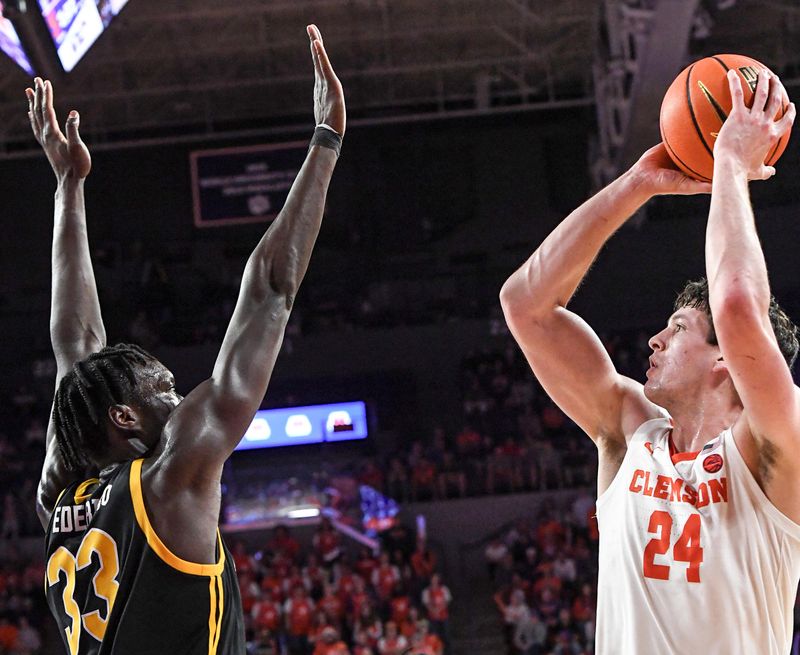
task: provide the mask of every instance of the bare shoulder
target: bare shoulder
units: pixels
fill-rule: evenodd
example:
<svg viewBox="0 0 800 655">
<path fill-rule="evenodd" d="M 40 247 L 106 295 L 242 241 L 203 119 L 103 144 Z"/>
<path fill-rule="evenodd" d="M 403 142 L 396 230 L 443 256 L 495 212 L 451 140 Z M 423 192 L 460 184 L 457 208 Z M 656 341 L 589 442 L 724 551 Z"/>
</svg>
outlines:
<svg viewBox="0 0 800 655">
<path fill-rule="evenodd" d="M 180 478 L 170 474 L 170 466 L 164 464 L 169 460 L 163 456 L 146 459 L 141 468 L 141 491 L 148 521 L 156 534 L 170 552 L 182 560 L 205 564 L 214 563 L 216 559 L 216 538 L 221 499 L 219 478 L 214 482 L 197 487 L 180 484 Z"/>
</svg>

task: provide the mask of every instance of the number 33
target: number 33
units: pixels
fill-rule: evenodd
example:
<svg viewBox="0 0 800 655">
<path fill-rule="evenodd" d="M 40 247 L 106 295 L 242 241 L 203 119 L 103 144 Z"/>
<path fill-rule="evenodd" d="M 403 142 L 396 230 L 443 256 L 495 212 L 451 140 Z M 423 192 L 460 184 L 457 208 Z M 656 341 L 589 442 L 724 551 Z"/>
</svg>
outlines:
<svg viewBox="0 0 800 655">
<path fill-rule="evenodd" d="M 98 641 L 102 642 L 118 589 L 119 584 L 116 580 L 119 570 L 119 559 L 115 541 L 105 532 L 93 527 L 84 537 L 75 557 L 64 547 L 59 547 L 50 558 L 47 565 L 47 582 L 50 587 L 57 584 L 63 571 L 66 581 L 62 596 L 65 612 L 73 624 L 65 629 L 71 655 L 77 655 L 80 642 L 81 627 Z M 93 578 L 92 583 L 95 595 L 106 602 L 105 618 L 96 610 L 82 615 L 79 607 L 74 598 L 76 572 L 92 564 L 92 553 L 98 554 L 99 569 Z"/>
</svg>

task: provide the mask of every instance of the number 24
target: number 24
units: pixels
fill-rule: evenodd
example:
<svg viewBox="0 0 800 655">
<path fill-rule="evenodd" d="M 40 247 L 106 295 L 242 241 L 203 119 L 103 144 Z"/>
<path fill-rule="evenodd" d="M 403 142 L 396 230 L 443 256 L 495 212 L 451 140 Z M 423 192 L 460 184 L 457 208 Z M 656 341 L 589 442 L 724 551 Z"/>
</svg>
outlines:
<svg viewBox="0 0 800 655">
<path fill-rule="evenodd" d="M 663 580 L 668 580 L 670 575 L 670 565 L 655 564 L 655 556 L 665 554 L 669 551 L 673 519 L 669 513 L 664 511 L 655 511 L 651 514 L 647 533 L 659 535 L 649 541 L 644 550 L 643 573 L 645 577 Z M 703 560 L 703 549 L 700 544 L 700 535 L 701 523 L 699 514 L 692 514 L 688 518 L 681 534 L 673 548 L 673 560 L 685 562 L 689 564 L 686 570 L 686 580 L 691 583 L 700 583 L 700 566 Z"/>
</svg>

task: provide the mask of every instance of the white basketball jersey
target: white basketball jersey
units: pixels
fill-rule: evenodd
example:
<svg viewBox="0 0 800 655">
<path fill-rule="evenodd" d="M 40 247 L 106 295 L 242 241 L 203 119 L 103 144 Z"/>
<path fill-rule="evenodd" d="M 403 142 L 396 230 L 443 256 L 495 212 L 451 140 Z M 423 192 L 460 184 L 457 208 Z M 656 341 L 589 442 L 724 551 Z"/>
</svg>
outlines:
<svg viewBox="0 0 800 655">
<path fill-rule="evenodd" d="M 660 418 L 644 422 L 633 436 L 618 474 L 596 503 L 600 534 L 596 655 L 788 655 L 791 645 L 794 606 L 800 572 L 800 527 L 776 509 L 756 483 L 738 450 L 730 429 L 724 431 L 697 453 L 669 454 L 670 420 Z"/>
</svg>

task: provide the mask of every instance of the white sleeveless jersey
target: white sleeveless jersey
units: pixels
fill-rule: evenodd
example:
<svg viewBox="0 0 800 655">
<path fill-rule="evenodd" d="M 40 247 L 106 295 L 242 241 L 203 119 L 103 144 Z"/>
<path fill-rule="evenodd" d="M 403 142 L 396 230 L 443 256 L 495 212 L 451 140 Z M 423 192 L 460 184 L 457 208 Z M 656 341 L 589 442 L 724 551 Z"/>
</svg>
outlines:
<svg viewBox="0 0 800 655">
<path fill-rule="evenodd" d="M 729 428 L 708 443 L 700 453 L 670 456 L 669 441 L 671 421 L 660 418 L 645 422 L 634 434 L 617 475 L 597 503 L 600 536 L 596 647 L 596 655 L 788 655 L 791 647 L 794 606 L 800 572 L 800 527 L 775 508 L 755 481 L 738 450 Z"/>
</svg>

